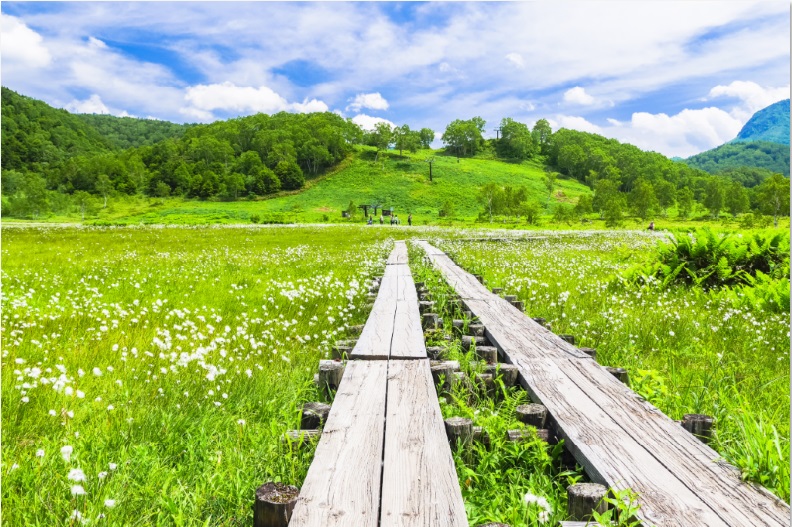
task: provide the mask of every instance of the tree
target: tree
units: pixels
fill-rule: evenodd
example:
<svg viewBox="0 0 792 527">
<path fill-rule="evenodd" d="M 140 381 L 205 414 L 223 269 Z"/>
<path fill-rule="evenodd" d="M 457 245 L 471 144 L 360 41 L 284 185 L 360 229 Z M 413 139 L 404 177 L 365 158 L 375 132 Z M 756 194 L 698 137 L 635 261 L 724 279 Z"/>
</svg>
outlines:
<svg viewBox="0 0 792 527">
<path fill-rule="evenodd" d="M 548 195 L 552 196 L 552 194 L 557 178 L 558 174 L 551 171 L 546 171 L 543 180 L 546 188 L 548 191 Z"/>
<path fill-rule="evenodd" d="M 704 199 L 704 206 L 709 210 L 712 217 L 717 218 L 724 205 L 724 187 L 720 177 L 713 177 L 706 183 Z"/>
<path fill-rule="evenodd" d="M 644 220 L 650 216 L 658 206 L 658 202 L 654 192 L 654 188 L 650 182 L 640 178 L 635 184 L 629 195 L 631 208 L 634 214 Z"/>
<path fill-rule="evenodd" d="M 264 166 L 262 166 L 249 177 L 248 190 L 253 193 L 259 195 L 264 195 L 276 192 L 281 189 L 281 182 L 272 170 Z"/>
<path fill-rule="evenodd" d="M 478 201 L 484 205 L 485 212 L 489 215 L 490 222 L 492 222 L 493 215 L 499 211 L 503 195 L 503 189 L 495 183 L 491 182 L 479 188 Z"/>
<path fill-rule="evenodd" d="M 389 123 L 383 122 L 376 122 L 374 129 L 369 135 L 371 144 L 376 147 L 377 151 L 375 158 L 375 163 L 378 158 L 380 151 L 387 150 L 393 141 L 393 131 Z"/>
<path fill-rule="evenodd" d="M 225 186 L 227 197 L 233 200 L 237 200 L 240 194 L 245 188 L 245 176 L 239 173 L 234 172 L 226 175 L 223 179 L 223 183 Z"/>
<path fill-rule="evenodd" d="M 76 191 L 71 198 L 81 215 L 81 218 L 84 222 L 86 214 L 90 215 L 95 213 L 97 208 L 95 198 L 89 193 L 85 191 Z"/>
<path fill-rule="evenodd" d="M 407 150 L 415 153 L 420 145 L 420 136 L 418 133 L 411 131 L 409 125 L 405 124 L 400 127 L 394 128 L 393 132 L 394 144 L 395 148 L 399 150 L 399 155 L 402 155 L 403 150 Z"/>
<path fill-rule="evenodd" d="M 593 210 L 593 201 L 591 195 L 581 195 L 578 200 L 574 207 L 573 211 L 575 215 L 579 218 L 581 218 L 587 214 L 591 213 Z"/>
<path fill-rule="evenodd" d="M 499 155 L 506 158 L 527 159 L 536 153 L 537 146 L 531 133 L 526 125 L 509 118 L 503 118 L 500 124 L 501 138 L 497 141 L 496 146 Z"/>
<path fill-rule="evenodd" d="M 773 217 L 774 226 L 778 227 L 778 217 L 785 215 L 789 215 L 790 201 L 790 180 L 780 174 L 773 174 L 762 183 L 758 188 L 758 192 L 760 199 L 760 207 L 763 212 Z"/>
<path fill-rule="evenodd" d="M 422 128 L 419 133 L 420 142 L 422 148 L 426 149 L 430 148 L 431 144 L 435 138 L 435 132 L 428 128 Z"/>
<path fill-rule="evenodd" d="M 617 227 L 622 224 L 623 212 L 626 204 L 624 196 L 618 193 L 608 200 L 603 211 L 603 215 L 606 227 Z"/>
<path fill-rule="evenodd" d="M 481 117 L 473 117 L 475 118 L 465 121 L 457 119 L 448 125 L 442 137 L 443 142 L 458 155 L 472 155 L 476 153 L 483 141 L 482 134 L 486 123 Z"/>
<path fill-rule="evenodd" d="M 538 225 L 541 217 L 542 205 L 537 201 L 524 201 L 520 206 L 519 212 L 521 216 L 525 217 L 527 223 L 533 225 Z"/>
<path fill-rule="evenodd" d="M 601 179 L 595 183 L 595 191 L 592 203 L 593 210 L 599 212 L 601 218 L 604 218 L 607 209 L 612 201 L 622 199 L 621 195 L 615 182 L 609 179 Z"/>
<path fill-rule="evenodd" d="M 666 180 L 659 180 L 654 185 L 654 189 L 657 199 L 657 201 L 662 211 L 663 216 L 667 216 L 667 209 L 673 206 L 676 201 L 676 188 L 674 184 Z"/>
<path fill-rule="evenodd" d="M 540 119 L 535 124 L 531 132 L 534 140 L 544 154 L 549 144 L 552 133 L 552 130 L 549 123 L 546 119 Z"/>
<path fill-rule="evenodd" d="M 48 205 L 46 183 L 43 177 L 37 174 L 31 172 L 25 174 L 20 189 L 23 196 L 20 207 L 25 215 L 30 215 L 37 217 L 42 214 L 47 210 Z"/>
<path fill-rule="evenodd" d="M 694 192 L 689 188 L 684 186 L 684 188 L 677 190 L 678 215 L 682 218 L 687 218 L 691 214 L 695 202 L 694 199 Z"/>
<path fill-rule="evenodd" d="M 571 224 L 572 220 L 574 217 L 574 210 L 572 206 L 561 203 L 559 203 L 555 208 L 553 216 L 553 221 L 558 224 L 563 223 Z"/>
<path fill-rule="evenodd" d="M 103 208 L 107 208 L 107 202 L 109 194 L 113 191 L 113 185 L 109 177 L 105 174 L 100 174 L 97 178 L 95 185 L 96 191 L 103 197 L 104 201 Z"/>
<path fill-rule="evenodd" d="M 285 190 L 295 190 L 301 188 L 304 184 L 305 180 L 301 168 L 293 161 L 280 161 L 273 171 L 280 181 L 281 187 Z"/>
<path fill-rule="evenodd" d="M 725 207 L 730 214 L 735 218 L 740 214 L 746 212 L 750 209 L 750 198 L 747 190 L 741 183 L 734 181 L 728 184 L 728 189 L 725 195 Z"/>
<path fill-rule="evenodd" d="M 347 215 L 350 219 L 354 217 L 357 211 L 357 207 L 351 199 L 346 210 Z"/>
</svg>

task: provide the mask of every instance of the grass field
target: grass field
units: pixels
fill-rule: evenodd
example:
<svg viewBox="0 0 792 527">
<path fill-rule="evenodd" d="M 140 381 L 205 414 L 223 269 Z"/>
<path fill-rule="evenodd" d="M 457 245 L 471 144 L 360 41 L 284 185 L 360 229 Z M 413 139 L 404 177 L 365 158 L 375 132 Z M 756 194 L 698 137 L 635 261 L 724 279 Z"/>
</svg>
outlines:
<svg viewBox="0 0 792 527">
<path fill-rule="evenodd" d="M 313 453 L 294 453 L 279 440 L 285 430 L 298 427 L 300 403 L 317 398 L 311 377 L 335 340 L 347 337 L 346 326 L 364 322 L 367 278 L 381 270 L 394 238 L 426 237 L 454 256 L 469 270 L 482 273 L 490 286 L 502 286 L 521 297 L 530 315 L 548 318 L 556 332 L 576 334 L 581 344 L 597 348 L 600 363 L 628 367 L 636 390 L 675 419 L 688 412 L 712 413 L 718 419 L 715 447 L 749 477 L 789 500 L 789 317 L 718 304 L 692 289 L 631 289 L 614 284 L 613 277 L 652 246 L 655 239 L 642 233 L 542 233 L 543 239 L 485 242 L 463 240 L 499 232 L 458 229 L 350 226 L 288 227 L 246 226 L 75 228 L 3 228 L 2 265 L 2 521 L 9 525 L 78 525 L 84 520 L 110 525 L 251 525 L 253 489 L 268 479 L 300 484 Z M 548 499 L 552 518 L 563 518 L 564 484 L 580 475 L 556 469 L 552 457 L 533 444 L 499 457 L 455 455 L 471 521 L 503 519 L 517 525 L 535 525 L 543 510 L 524 504 L 525 492 Z M 496 430 L 509 426 L 508 410 L 525 396 L 515 391 L 503 402 L 443 400 L 444 415 L 477 415 L 478 423 Z M 416 280 L 431 272 L 415 262 Z"/>
</svg>

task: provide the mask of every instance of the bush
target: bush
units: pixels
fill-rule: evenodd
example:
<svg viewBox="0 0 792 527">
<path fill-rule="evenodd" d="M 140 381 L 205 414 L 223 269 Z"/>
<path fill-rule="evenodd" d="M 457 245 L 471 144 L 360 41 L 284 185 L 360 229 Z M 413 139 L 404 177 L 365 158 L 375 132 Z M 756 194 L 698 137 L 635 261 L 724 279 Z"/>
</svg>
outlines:
<svg viewBox="0 0 792 527">
<path fill-rule="evenodd" d="M 444 203 L 439 210 L 439 217 L 451 217 L 454 213 L 454 207 L 453 203 L 449 200 Z"/>
<path fill-rule="evenodd" d="M 258 214 L 252 214 L 250 217 L 250 221 L 255 224 L 257 224 L 261 222 L 261 216 Z"/>
</svg>

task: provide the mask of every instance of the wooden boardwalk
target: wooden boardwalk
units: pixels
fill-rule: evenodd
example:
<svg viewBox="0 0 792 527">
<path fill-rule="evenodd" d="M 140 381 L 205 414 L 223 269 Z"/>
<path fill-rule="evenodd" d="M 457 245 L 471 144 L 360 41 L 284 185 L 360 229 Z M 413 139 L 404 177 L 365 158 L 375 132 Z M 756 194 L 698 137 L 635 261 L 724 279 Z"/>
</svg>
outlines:
<svg viewBox="0 0 792 527">
<path fill-rule="evenodd" d="M 467 527 L 466 514 L 425 349 L 416 292 L 407 261 L 407 250 L 404 242 L 396 242 L 396 247 L 390 255 L 374 306 L 351 356 L 348 362 L 290 521 L 289 527 Z"/>
<path fill-rule="evenodd" d="M 521 383 L 533 400 L 545 406 L 559 434 L 593 481 L 618 489 L 631 489 L 638 494 L 640 506 L 638 517 L 646 526 L 667 527 L 713 527 L 790 526 L 790 507 L 764 488 L 741 481 L 739 471 L 725 462 L 716 452 L 625 386 L 587 355 L 530 319 L 505 300 L 491 293 L 471 275 L 452 262 L 448 256 L 426 242 L 419 242 L 433 263 L 459 295 L 467 307 L 485 325 L 487 338 L 497 347 L 504 360 L 518 367 Z"/>
</svg>

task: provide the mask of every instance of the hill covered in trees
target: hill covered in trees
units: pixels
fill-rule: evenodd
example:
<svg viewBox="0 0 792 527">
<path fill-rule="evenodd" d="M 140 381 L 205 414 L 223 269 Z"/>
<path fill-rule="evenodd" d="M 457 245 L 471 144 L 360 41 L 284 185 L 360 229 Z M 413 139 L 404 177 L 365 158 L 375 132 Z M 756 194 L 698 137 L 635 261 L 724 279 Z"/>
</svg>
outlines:
<svg viewBox="0 0 792 527">
<path fill-rule="evenodd" d="M 741 141 L 727 143 L 716 148 L 700 153 L 683 161 L 688 165 L 715 174 L 729 170 L 747 167 L 764 169 L 790 176 L 790 151 L 788 145 L 764 141 Z"/>
<path fill-rule="evenodd" d="M 76 114 L 77 117 L 85 122 L 97 131 L 116 148 L 123 149 L 138 147 L 148 145 L 171 138 L 177 138 L 182 136 L 187 127 L 192 126 L 151 119 L 142 119 L 131 117 L 120 117 L 104 114 Z"/>
<path fill-rule="evenodd" d="M 785 145 L 790 145 L 790 99 L 786 99 L 775 103 L 755 113 L 743 127 L 733 142 L 763 141 Z"/>
</svg>

